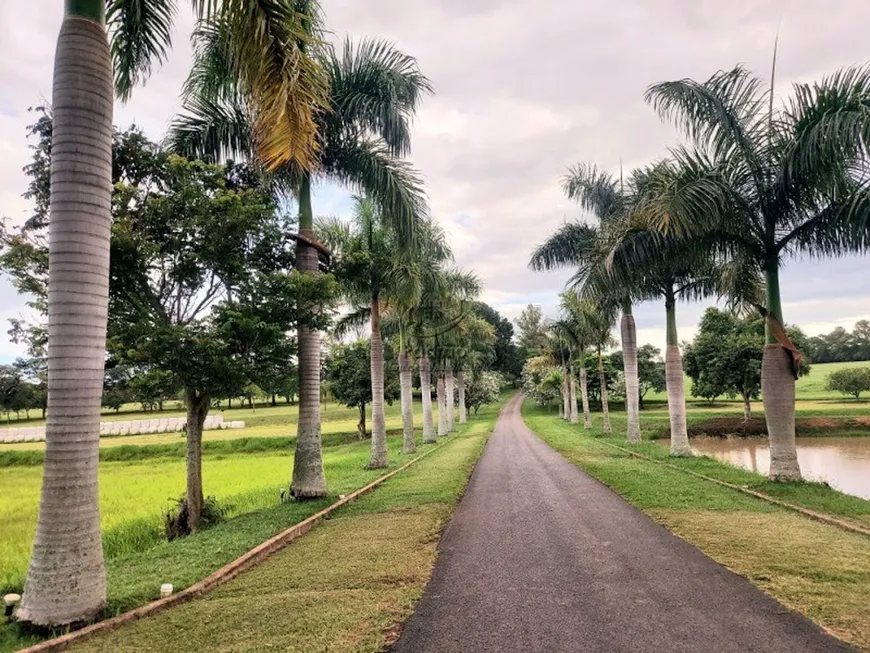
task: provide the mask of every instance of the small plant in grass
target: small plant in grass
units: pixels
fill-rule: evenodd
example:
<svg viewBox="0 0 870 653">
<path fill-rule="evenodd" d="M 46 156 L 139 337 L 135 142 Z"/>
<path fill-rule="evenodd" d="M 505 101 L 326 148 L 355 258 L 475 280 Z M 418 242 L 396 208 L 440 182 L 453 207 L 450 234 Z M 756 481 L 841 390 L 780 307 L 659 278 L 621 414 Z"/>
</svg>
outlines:
<svg viewBox="0 0 870 653">
<path fill-rule="evenodd" d="M 174 501 L 177 507 L 168 511 L 165 516 L 165 533 L 169 541 L 192 534 L 188 519 L 188 506 L 186 497 L 182 497 Z M 229 505 L 221 506 L 213 495 L 204 499 L 199 525 L 199 529 L 209 528 L 225 521 L 235 506 Z"/>
<path fill-rule="evenodd" d="M 827 376 L 827 389 L 840 392 L 843 394 L 853 396 L 857 402 L 862 393 L 870 391 L 870 367 L 865 367 L 861 368 L 845 368 L 832 373 Z"/>
</svg>

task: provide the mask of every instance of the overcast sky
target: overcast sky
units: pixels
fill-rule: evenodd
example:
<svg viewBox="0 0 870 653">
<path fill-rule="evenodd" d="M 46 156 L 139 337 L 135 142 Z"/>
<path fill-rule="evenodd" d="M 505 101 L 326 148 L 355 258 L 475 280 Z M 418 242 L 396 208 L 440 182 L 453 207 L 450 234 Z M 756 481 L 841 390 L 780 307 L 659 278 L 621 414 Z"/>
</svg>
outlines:
<svg viewBox="0 0 870 653">
<path fill-rule="evenodd" d="M 564 220 L 582 218 L 582 213 L 562 196 L 558 181 L 570 163 L 586 161 L 617 171 L 621 160 L 627 170 L 662 156 L 679 138 L 641 99 L 650 82 L 685 77 L 705 79 L 716 71 L 742 63 L 767 76 L 775 35 L 779 31 L 778 93 L 784 97 L 792 82 L 816 79 L 841 67 L 870 60 L 867 36 L 870 8 L 866 0 L 648 0 L 426 0 L 323 0 L 327 21 L 336 38 L 370 36 L 387 38 L 415 57 L 436 88 L 436 95 L 426 100 L 415 121 L 412 159 L 426 179 L 432 212 L 448 231 L 459 265 L 476 270 L 486 285 L 484 299 L 512 319 L 530 302 L 553 314 L 557 295 L 569 273 L 535 274 L 526 268 L 531 249 Z M 28 215 L 28 204 L 20 197 L 27 183 L 20 169 L 30 159 L 24 128 L 33 119 L 26 109 L 50 98 L 53 50 L 62 10 L 61 0 L 0 3 L 0 214 L 17 223 Z M 784 318 L 814 334 L 870 317 L 870 258 L 852 258 L 835 261 L 790 261 L 783 275 Z M 172 57 L 126 105 L 117 105 L 115 119 L 120 127 L 135 122 L 158 140 L 177 107 L 177 96 L 189 63 L 190 17 L 180 16 Z M 5 280 L 0 283 L 0 362 L 22 353 L 4 334 L 6 318 L 20 313 L 22 302 Z M 649 303 L 636 311 L 640 342 L 664 345 L 664 309 Z M 328 215 L 348 212 L 347 192 L 324 184 L 317 189 L 315 210 Z M 677 309 L 681 339 L 690 339 L 704 305 L 682 305 Z"/>
</svg>

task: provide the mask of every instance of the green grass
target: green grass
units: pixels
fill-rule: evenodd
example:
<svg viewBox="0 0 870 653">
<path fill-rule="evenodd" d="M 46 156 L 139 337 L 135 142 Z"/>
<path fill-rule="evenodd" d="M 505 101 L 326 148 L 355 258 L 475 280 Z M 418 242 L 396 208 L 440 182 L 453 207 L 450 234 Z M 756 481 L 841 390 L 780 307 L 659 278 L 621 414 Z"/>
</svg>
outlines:
<svg viewBox="0 0 870 653">
<path fill-rule="evenodd" d="M 259 407 L 254 410 L 246 408 L 236 408 L 224 411 L 225 421 L 245 421 L 245 429 L 208 430 L 203 433 L 205 443 L 246 438 L 282 438 L 295 437 L 298 414 L 298 407 L 279 403 L 277 407 Z M 331 402 L 324 402 L 321 407 L 322 434 L 328 435 L 355 433 L 358 420 L 358 409 L 345 407 Z M 100 441 L 101 448 L 129 446 L 170 445 L 183 442 L 183 433 L 165 433 L 104 437 Z M 41 442 L 24 443 L 0 443 L 0 457 L 4 452 L 17 451 L 42 451 L 46 446 Z M 401 428 L 401 410 L 398 403 L 385 406 L 387 428 L 392 429 Z M 151 419 L 157 417 L 182 416 L 183 412 L 167 411 L 163 413 L 130 413 L 119 416 L 118 419 Z M 422 408 L 420 402 L 415 402 L 414 407 L 418 424 L 422 418 Z M 371 412 L 368 408 L 367 427 L 371 430 Z M 437 420 L 437 406 L 433 406 L 434 413 Z M 212 409 L 211 414 L 217 413 L 219 409 Z M 104 420 L 114 417 L 104 415 Z"/>
<path fill-rule="evenodd" d="M 821 483 L 772 483 L 760 475 L 705 457 L 672 460 L 663 448 L 649 441 L 636 446 L 627 445 L 622 437 L 602 437 L 599 415 L 592 432 L 585 432 L 581 425 L 570 425 L 544 410 L 527 404 L 522 411 L 526 423 L 558 452 L 627 499 L 633 504 L 717 561 L 744 576 L 789 607 L 804 613 L 839 637 L 860 647 L 870 647 L 870 614 L 865 605 L 870 592 L 870 538 L 813 521 L 805 517 L 680 471 L 684 469 L 764 492 L 781 499 L 861 525 L 870 525 L 870 501 L 843 494 Z M 611 447 L 607 443 L 633 450 L 660 461 L 675 465 L 678 469 L 637 458 Z M 615 421 L 617 434 L 624 429 L 624 417 L 617 415 Z"/>
<path fill-rule="evenodd" d="M 287 651 L 381 651 L 399 624 L 410 614 L 414 601 L 421 595 L 435 561 L 437 536 L 456 504 L 494 424 L 499 407 L 487 407 L 437 451 L 350 506 L 255 569 L 203 597 L 78 646 L 79 651 L 176 650 L 179 646 L 179 633 L 183 631 L 185 651 L 281 649 Z M 161 582 L 175 582 L 177 588 L 188 585 L 293 522 L 298 521 L 326 503 L 276 506 L 247 515 L 185 540 L 160 545 L 143 554 L 109 561 L 110 600 L 117 611 L 153 597 Z M 331 477 L 347 480 L 347 490 L 364 484 L 368 473 L 361 469 L 362 458 L 345 457 L 343 475 L 333 468 Z M 333 481 L 335 493 L 343 489 Z"/>
<path fill-rule="evenodd" d="M 857 367 L 870 367 L 870 360 L 861 362 L 831 363 L 812 364 L 809 374 L 799 379 L 796 384 L 796 396 L 798 400 L 813 401 L 826 401 L 856 403 L 851 397 L 847 397 L 836 391 L 830 391 L 826 389 L 826 377 L 831 373 L 844 368 Z M 685 391 L 687 400 L 691 402 L 704 402 L 691 396 L 692 381 L 689 377 L 685 375 Z M 655 401 L 666 401 L 666 393 L 656 393 L 651 391 L 647 393 L 646 398 Z M 727 402 L 727 397 L 721 399 Z"/>
</svg>

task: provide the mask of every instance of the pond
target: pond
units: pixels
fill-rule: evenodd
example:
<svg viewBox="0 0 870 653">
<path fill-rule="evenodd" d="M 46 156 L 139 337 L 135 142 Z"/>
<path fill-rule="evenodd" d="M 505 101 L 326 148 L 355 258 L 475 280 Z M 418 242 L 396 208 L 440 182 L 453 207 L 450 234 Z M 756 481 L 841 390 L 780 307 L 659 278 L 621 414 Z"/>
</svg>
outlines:
<svg viewBox="0 0 870 653">
<path fill-rule="evenodd" d="M 796 439 L 799 463 L 804 477 L 808 480 L 824 481 L 840 491 L 870 500 L 870 437 L 857 436 L 853 437 L 800 437 Z M 696 438 L 691 440 L 691 447 L 695 453 L 708 455 L 765 475 L 769 472 L 769 449 L 767 440 L 763 438 L 732 438 Z"/>
</svg>

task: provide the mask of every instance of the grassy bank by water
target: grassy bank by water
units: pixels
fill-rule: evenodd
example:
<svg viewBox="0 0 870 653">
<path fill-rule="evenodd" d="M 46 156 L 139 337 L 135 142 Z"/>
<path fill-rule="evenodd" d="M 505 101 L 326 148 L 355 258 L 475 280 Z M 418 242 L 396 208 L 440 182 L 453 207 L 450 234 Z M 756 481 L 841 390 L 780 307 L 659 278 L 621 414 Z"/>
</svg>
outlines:
<svg viewBox="0 0 870 653">
<path fill-rule="evenodd" d="M 717 561 L 745 577 L 789 607 L 803 613 L 839 637 L 863 648 L 870 647 L 870 613 L 867 609 L 867 598 L 870 594 L 870 537 L 849 533 L 688 474 L 678 469 L 636 458 L 607 444 L 615 444 L 686 469 L 762 492 L 815 511 L 824 512 L 859 525 L 870 526 L 870 502 L 840 493 L 820 483 L 781 484 L 768 482 L 764 477 L 708 458 L 671 459 L 663 449 L 650 442 L 634 447 L 626 445 L 623 437 L 601 438 L 598 419 L 592 432 L 585 432 L 581 425 L 569 425 L 550 412 L 527 404 L 522 412 L 528 426 L 556 450 L 655 519 Z"/>
<path fill-rule="evenodd" d="M 179 633 L 184 632 L 184 651 L 259 650 L 354 652 L 379 651 L 396 636 L 398 626 L 409 616 L 430 575 L 435 561 L 438 536 L 458 501 L 497 417 L 498 406 L 488 407 L 435 452 L 350 506 L 258 567 L 201 598 L 75 647 L 75 651 L 105 651 L 180 650 Z"/>
</svg>

